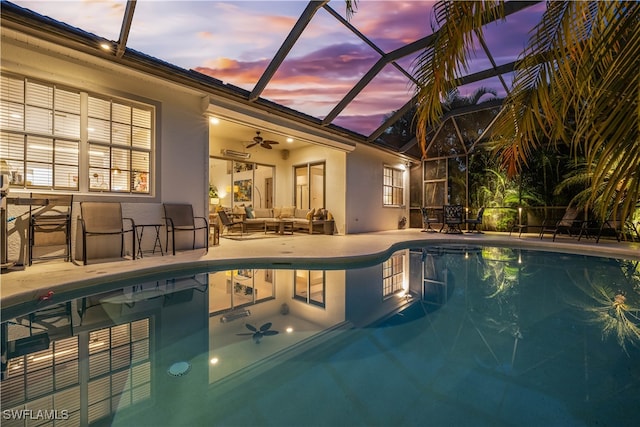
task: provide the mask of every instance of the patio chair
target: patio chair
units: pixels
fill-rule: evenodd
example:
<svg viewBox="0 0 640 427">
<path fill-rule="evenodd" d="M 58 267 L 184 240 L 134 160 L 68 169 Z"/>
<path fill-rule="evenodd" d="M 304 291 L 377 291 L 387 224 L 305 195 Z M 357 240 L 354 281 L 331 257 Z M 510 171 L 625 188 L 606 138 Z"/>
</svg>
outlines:
<svg viewBox="0 0 640 427">
<path fill-rule="evenodd" d="M 546 232 L 553 233 L 552 241 L 555 241 L 556 236 L 560 233 L 566 233 L 571 237 L 578 234 L 582 231 L 583 221 L 578 218 L 581 212 L 582 211 L 575 207 L 567 207 L 561 219 L 557 221 L 550 221 L 545 219 L 541 227 L 540 236 L 539 234 L 541 240 Z"/>
<path fill-rule="evenodd" d="M 445 233 L 462 233 L 461 226 L 464 222 L 464 209 L 462 205 L 443 205 L 443 223 L 442 227 L 440 231 L 447 227 Z"/>
<path fill-rule="evenodd" d="M 223 231 L 226 230 L 228 235 L 232 229 L 239 229 L 241 236 L 245 233 L 245 223 L 241 220 L 231 220 L 225 211 L 218 212 L 219 218 L 221 223 L 224 228 Z"/>
<path fill-rule="evenodd" d="M 122 216 L 122 208 L 120 202 L 81 202 L 81 217 L 78 219 L 81 225 L 82 243 L 82 254 L 83 264 L 87 265 L 87 237 L 97 237 L 120 236 L 120 257 L 124 257 L 125 249 L 125 242 L 124 237 L 127 233 L 131 233 L 132 257 L 135 260 L 136 252 L 135 224 L 133 218 L 126 218 Z M 124 222 L 126 221 L 130 222 L 130 228 L 125 229 Z"/>
<path fill-rule="evenodd" d="M 437 232 L 437 230 L 433 229 L 431 226 L 432 223 L 438 223 L 439 219 L 434 209 L 432 208 L 421 207 L 421 212 L 422 216 L 423 226 L 422 232 Z"/>
<path fill-rule="evenodd" d="M 478 225 L 482 225 L 484 210 L 486 209 L 483 207 L 481 207 L 478 212 L 476 218 L 466 219 L 465 223 L 471 226 L 472 227 L 467 230 L 467 233 L 471 233 L 474 231 L 478 233 L 483 234 L 483 232 L 477 228 Z"/>
<path fill-rule="evenodd" d="M 640 240 L 640 233 L 631 220 L 624 220 L 619 217 L 616 219 L 610 218 L 604 221 L 600 224 L 596 238 L 596 243 L 598 243 L 601 237 L 608 236 L 606 235 L 615 237 L 617 241 L 626 240 L 634 241 L 636 239 Z"/>
<path fill-rule="evenodd" d="M 63 258 L 68 262 L 71 257 L 71 214 L 73 199 L 73 195 L 45 194 L 40 194 L 32 193 L 30 198 L 33 202 L 30 206 L 29 226 L 28 233 L 28 265 L 32 265 L 33 260 L 43 260 L 59 258 Z M 64 246 L 65 249 L 63 254 L 34 256 L 34 248 L 41 247 Z"/>
<path fill-rule="evenodd" d="M 192 233 L 192 249 L 196 249 L 196 234 L 198 230 L 203 230 L 204 242 L 204 246 L 207 253 L 209 247 L 208 243 L 209 241 L 208 237 L 209 231 L 208 220 L 204 217 L 194 216 L 193 212 L 193 208 L 191 204 L 163 204 L 164 208 L 164 217 L 166 228 L 166 244 L 165 248 L 168 248 L 169 234 L 172 236 L 172 252 L 174 256 L 176 252 L 175 247 L 175 236 L 176 232 L 188 232 Z"/>
</svg>

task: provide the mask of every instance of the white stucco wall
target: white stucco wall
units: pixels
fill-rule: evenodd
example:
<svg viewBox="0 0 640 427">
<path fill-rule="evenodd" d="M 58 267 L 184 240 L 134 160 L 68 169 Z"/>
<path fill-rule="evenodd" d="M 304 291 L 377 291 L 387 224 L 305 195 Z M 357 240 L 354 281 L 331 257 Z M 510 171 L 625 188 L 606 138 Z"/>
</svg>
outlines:
<svg viewBox="0 0 640 427">
<path fill-rule="evenodd" d="M 401 167 L 403 161 L 398 157 L 362 144 L 358 144 L 355 150 L 346 156 L 346 234 L 398 229 L 398 223 L 403 216 L 409 218 L 408 202 L 409 174 L 407 170 L 405 174 L 405 207 L 384 207 L 382 195 L 383 177 L 383 166 Z"/>
</svg>

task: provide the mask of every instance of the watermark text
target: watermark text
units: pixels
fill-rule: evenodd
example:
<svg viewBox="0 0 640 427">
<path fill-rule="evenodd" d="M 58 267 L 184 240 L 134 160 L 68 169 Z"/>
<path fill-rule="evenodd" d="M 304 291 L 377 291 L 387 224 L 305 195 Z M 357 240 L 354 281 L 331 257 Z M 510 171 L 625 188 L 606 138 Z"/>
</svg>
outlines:
<svg viewBox="0 0 640 427">
<path fill-rule="evenodd" d="M 42 410 L 20 409 L 15 409 L 13 410 L 2 410 L 2 419 L 7 420 L 65 420 L 69 419 L 69 410 Z"/>
</svg>

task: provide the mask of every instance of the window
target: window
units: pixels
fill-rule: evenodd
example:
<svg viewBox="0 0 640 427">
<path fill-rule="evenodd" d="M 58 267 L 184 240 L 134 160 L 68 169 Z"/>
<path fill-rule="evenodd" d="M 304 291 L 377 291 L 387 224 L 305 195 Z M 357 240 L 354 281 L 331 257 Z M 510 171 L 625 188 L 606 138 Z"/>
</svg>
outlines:
<svg viewBox="0 0 640 427">
<path fill-rule="evenodd" d="M 151 111 L 120 102 L 88 96 L 88 126 L 90 190 L 122 192 L 149 193 L 148 179 L 150 170 L 151 136 Z"/>
<path fill-rule="evenodd" d="M 325 271 L 309 270 L 295 270 L 294 275 L 295 282 L 294 287 L 294 299 L 299 300 L 314 305 L 325 307 Z"/>
<path fill-rule="evenodd" d="M 3 75 L 1 79 L 0 122 L 0 157 L 7 161 L 10 169 L 10 184 L 15 187 L 78 190 L 80 127 L 80 93 L 51 85 Z"/>
<path fill-rule="evenodd" d="M 130 102 L 102 97 L 48 83 L 39 82 L 26 78 L 3 75 L 1 79 L 0 114 L 0 157 L 8 162 L 11 188 L 117 192 L 149 194 L 152 151 L 154 147 L 152 130 L 154 115 L 153 107 Z M 85 122 L 87 131 L 82 133 Z"/>
<path fill-rule="evenodd" d="M 384 167 L 383 186 L 383 204 L 386 206 L 400 206 L 404 205 L 404 178 L 403 180 L 404 171 L 402 170 L 386 166 Z"/>
<path fill-rule="evenodd" d="M 403 289 L 404 275 L 404 254 L 393 254 L 390 258 L 383 262 L 383 298 L 387 298 L 402 290 Z"/>
</svg>

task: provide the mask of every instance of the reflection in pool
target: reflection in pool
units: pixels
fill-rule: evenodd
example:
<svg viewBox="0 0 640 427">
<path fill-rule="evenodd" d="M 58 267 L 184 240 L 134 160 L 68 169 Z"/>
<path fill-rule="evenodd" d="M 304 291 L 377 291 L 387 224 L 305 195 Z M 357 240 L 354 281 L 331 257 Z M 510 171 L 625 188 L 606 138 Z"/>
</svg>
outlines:
<svg viewBox="0 0 640 427">
<path fill-rule="evenodd" d="M 25 425 L 25 417 L 55 425 L 376 425 L 639 425 L 640 413 L 636 407 L 640 396 L 640 272 L 639 262 L 491 247 L 442 246 L 401 250 L 380 265 L 347 270 L 245 269 L 212 272 L 131 285 L 105 293 L 92 294 L 70 301 L 55 301 L 35 312 L 2 320 L 2 425 Z"/>
</svg>

